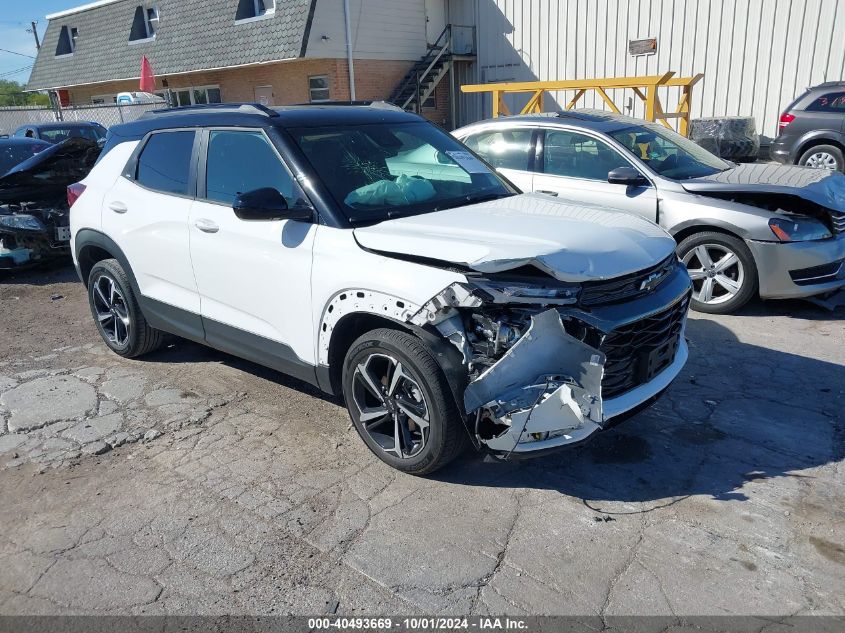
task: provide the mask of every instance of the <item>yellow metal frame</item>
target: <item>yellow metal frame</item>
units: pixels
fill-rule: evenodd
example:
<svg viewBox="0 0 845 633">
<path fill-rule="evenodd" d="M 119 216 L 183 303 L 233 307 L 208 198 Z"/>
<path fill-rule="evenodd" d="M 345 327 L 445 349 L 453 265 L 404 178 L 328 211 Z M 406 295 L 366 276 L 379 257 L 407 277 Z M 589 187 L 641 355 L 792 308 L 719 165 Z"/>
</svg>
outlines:
<svg viewBox="0 0 845 633">
<path fill-rule="evenodd" d="M 705 76 L 700 73 L 690 77 L 675 77 L 672 71 L 659 75 L 632 77 L 586 79 L 573 80 L 524 82 L 466 85 L 460 88 L 464 93 L 492 93 L 493 117 L 512 114 L 504 101 L 505 94 L 522 93 L 533 93 L 519 114 L 543 113 L 544 93 L 551 91 L 576 90 L 575 95 L 564 108 L 570 111 L 589 90 L 595 91 L 602 99 L 611 111 L 618 114 L 620 110 L 607 93 L 607 89 L 631 89 L 634 93 L 645 105 L 645 118 L 650 121 L 657 121 L 671 129 L 670 118 L 679 120 L 679 132 L 687 137 L 689 129 L 690 109 L 693 87 Z M 681 96 L 674 112 L 666 112 L 663 108 L 657 89 L 665 87 L 681 87 Z"/>
</svg>

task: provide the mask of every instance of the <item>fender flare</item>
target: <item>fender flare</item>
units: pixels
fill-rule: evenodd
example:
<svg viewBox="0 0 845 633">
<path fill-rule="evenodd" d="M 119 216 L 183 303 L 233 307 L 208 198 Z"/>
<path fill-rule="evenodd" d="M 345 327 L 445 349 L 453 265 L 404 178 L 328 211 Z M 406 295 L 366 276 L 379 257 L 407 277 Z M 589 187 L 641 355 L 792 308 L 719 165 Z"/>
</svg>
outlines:
<svg viewBox="0 0 845 633">
<path fill-rule="evenodd" d="M 77 233 L 74 240 L 74 264 L 80 281 L 87 286 L 87 278 L 83 274 L 83 264 L 81 255 L 87 247 L 94 247 L 107 252 L 120 263 L 128 278 L 136 297 L 140 297 L 141 293 L 136 278 L 127 258 L 120 247 L 110 237 L 99 231 L 92 229 L 80 229 Z"/>
</svg>

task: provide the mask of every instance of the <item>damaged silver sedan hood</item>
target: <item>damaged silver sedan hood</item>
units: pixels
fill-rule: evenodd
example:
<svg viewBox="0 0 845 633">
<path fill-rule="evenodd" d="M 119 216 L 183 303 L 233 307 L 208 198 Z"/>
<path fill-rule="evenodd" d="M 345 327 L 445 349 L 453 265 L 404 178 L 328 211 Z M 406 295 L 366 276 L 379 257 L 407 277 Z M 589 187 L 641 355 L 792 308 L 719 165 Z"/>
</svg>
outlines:
<svg viewBox="0 0 845 633">
<path fill-rule="evenodd" d="M 688 192 L 700 194 L 749 193 L 759 194 L 763 193 L 792 195 L 835 210 L 845 210 L 845 175 L 832 171 L 777 164 L 739 164 L 733 168 L 708 176 L 681 181 L 681 186 Z"/>
<path fill-rule="evenodd" d="M 675 242 L 663 229 L 637 216 L 596 206 L 570 203 L 539 194 L 523 194 L 502 199 L 415 216 L 385 221 L 378 225 L 354 229 L 355 238 L 362 247 L 378 252 L 426 258 L 461 265 L 482 273 L 499 272 L 532 265 L 562 281 L 576 282 L 614 278 L 648 268 L 670 255 L 675 250 Z"/>
</svg>

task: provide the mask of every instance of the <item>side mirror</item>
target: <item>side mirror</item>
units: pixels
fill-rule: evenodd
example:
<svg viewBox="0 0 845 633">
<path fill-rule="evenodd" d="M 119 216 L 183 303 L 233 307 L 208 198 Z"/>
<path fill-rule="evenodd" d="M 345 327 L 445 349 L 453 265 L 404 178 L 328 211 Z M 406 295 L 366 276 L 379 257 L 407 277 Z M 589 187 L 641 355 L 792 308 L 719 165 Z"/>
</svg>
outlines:
<svg viewBox="0 0 845 633">
<path fill-rule="evenodd" d="M 260 220 L 267 221 L 284 219 L 310 221 L 313 216 L 313 211 L 310 207 L 302 206 L 288 207 L 286 200 L 279 191 L 271 187 L 267 187 L 239 194 L 234 198 L 233 209 L 237 217 L 244 220 Z"/>
<path fill-rule="evenodd" d="M 609 171 L 607 179 L 610 184 L 617 184 L 631 186 L 641 186 L 649 184 L 649 181 L 637 170 L 632 167 L 626 166 L 622 166 Z"/>
</svg>

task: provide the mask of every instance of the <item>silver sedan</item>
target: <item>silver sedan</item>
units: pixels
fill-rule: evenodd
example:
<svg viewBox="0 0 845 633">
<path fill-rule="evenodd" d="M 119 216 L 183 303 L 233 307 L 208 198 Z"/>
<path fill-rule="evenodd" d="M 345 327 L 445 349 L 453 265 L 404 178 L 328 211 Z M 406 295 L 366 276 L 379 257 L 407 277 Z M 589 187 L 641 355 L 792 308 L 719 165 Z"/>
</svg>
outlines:
<svg viewBox="0 0 845 633">
<path fill-rule="evenodd" d="M 452 133 L 522 189 L 639 214 L 665 227 L 677 240 L 679 256 L 687 266 L 694 285 L 693 308 L 702 312 L 725 313 L 735 311 L 755 295 L 770 299 L 832 294 L 845 288 L 845 174 L 772 164 L 735 164 L 722 160 L 664 126 L 601 111 L 575 110 L 556 113 L 501 118 L 468 125 Z"/>
</svg>

